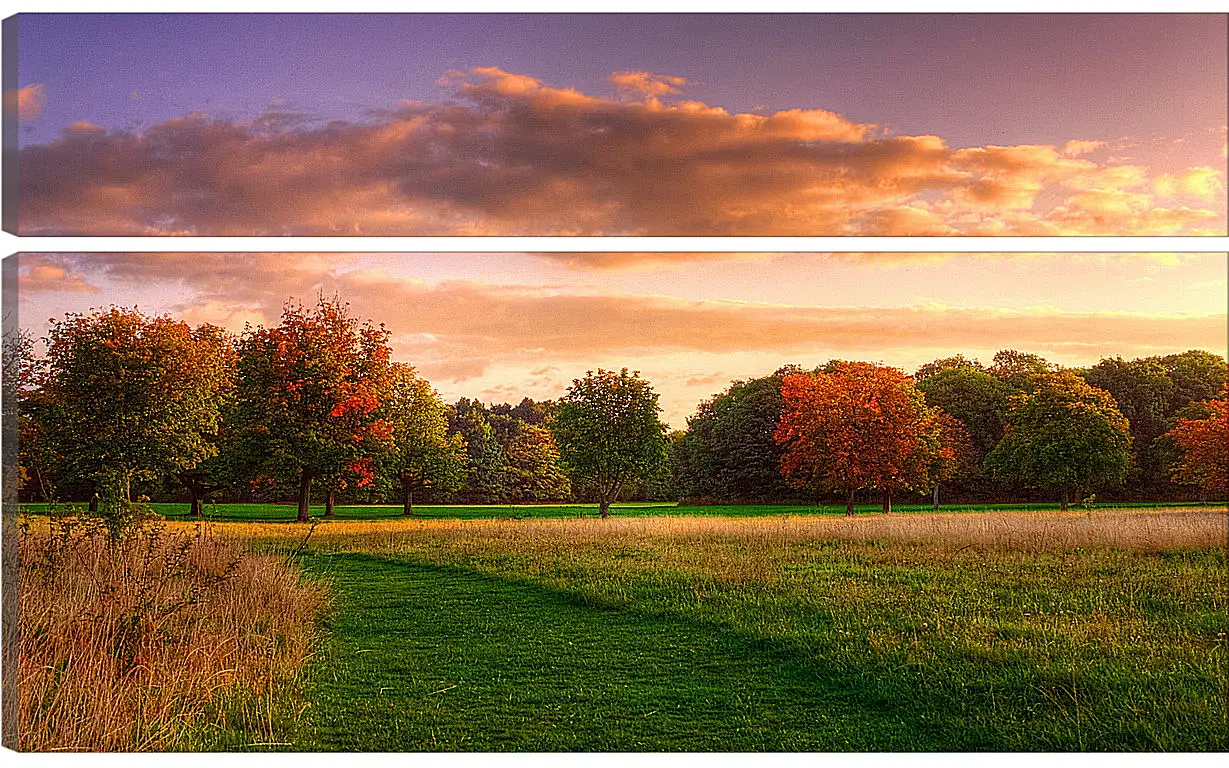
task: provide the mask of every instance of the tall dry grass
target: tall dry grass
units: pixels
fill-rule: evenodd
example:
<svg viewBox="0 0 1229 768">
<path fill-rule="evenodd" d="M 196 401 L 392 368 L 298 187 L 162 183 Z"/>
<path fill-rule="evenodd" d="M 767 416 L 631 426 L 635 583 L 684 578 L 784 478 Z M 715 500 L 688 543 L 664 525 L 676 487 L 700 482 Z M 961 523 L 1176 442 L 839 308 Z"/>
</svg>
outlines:
<svg viewBox="0 0 1229 768">
<path fill-rule="evenodd" d="M 476 537 L 486 541 L 540 541 L 557 547 L 573 543 L 633 541 L 644 537 L 666 539 L 747 539 L 791 542 L 828 539 L 924 546 L 938 550 L 968 548 L 1034 552 L 1099 547 L 1149 552 L 1177 549 L 1225 546 L 1229 543 L 1229 512 L 1213 507 L 1201 511 L 1188 508 L 1078 512 L 1016 512 L 862 515 L 852 518 L 837 516 L 713 517 L 646 517 L 597 519 L 437 520 L 337 521 L 320 525 L 310 540 L 314 546 L 332 549 L 394 550 L 419 536 L 468 538 Z M 217 529 L 238 536 L 293 542 L 302 540 L 310 528 L 305 524 L 263 523 L 217 523 Z"/>
<path fill-rule="evenodd" d="M 54 521 L 40 530 L 19 532 L 18 627 L 19 747 L 31 751 L 145 751 L 201 746 L 209 729 L 237 726 L 261 740 L 273 740 L 273 712 L 312 648 L 314 619 L 325 599 L 320 588 L 301 583 L 296 573 L 278 558 L 247 556 L 237 541 L 204 532 L 169 531 L 163 526 L 145 526 L 121 536 L 73 521 Z"/>
</svg>

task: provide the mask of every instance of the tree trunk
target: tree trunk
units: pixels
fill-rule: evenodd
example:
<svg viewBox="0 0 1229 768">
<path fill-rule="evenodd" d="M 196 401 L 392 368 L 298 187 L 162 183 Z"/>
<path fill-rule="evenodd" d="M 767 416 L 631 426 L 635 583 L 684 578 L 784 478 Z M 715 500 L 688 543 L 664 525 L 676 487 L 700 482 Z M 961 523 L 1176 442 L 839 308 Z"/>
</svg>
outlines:
<svg viewBox="0 0 1229 768">
<path fill-rule="evenodd" d="M 845 515 L 848 517 L 854 517 L 854 490 L 850 489 L 847 494 Z"/>
<path fill-rule="evenodd" d="M 1068 493 L 1068 489 L 1064 487 L 1062 491 L 1061 504 L 1061 511 L 1067 511 L 1069 502 Z"/>
<path fill-rule="evenodd" d="M 330 487 L 328 490 L 326 500 L 324 517 L 334 517 L 335 488 Z"/>
<path fill-rule="evenodd" d="M 599 502 L 599 512 L 602 519 L 608 518 L 609 514 L 609 509 L 611 502 L 606 499 L 601 499 Z"/>
<path fill-rule="evenodd" d="M 938 482 L 933 490 L 933 511 L 938 512 L 940 508 L 940 488 Z"/>
<path fill-rule="evenodd" d="M 202 495 L 196 486 L 191 489 L 191 502 L 190 515 L 194 517 L 200 517 L 203 511 L 202 504 Z"/>
<path fill-rule="evenodd" d="M 413 490 L 409 479 L 403 477 L 403 516 L 413 516 Z"/>
<path fill-rule="evenodd" d="M 887 514 L 892 512 L 892 490 L 885 488 L 882 495 L 882 513 Z"/>
<path fill-rule="evenodd" d="M 297 516 L 296 520 L 299 522 L 308 522 L 310 511 L 310 493 L 312 482 L 312 475 L 305 469 L 301 469 Z"/>
<path fill-rule="evenodd" d="M 91 514 L 97 514 L 99 509 L 99 499 L 96 493 L 89 499 L 88 509 Z"/>
</svg>

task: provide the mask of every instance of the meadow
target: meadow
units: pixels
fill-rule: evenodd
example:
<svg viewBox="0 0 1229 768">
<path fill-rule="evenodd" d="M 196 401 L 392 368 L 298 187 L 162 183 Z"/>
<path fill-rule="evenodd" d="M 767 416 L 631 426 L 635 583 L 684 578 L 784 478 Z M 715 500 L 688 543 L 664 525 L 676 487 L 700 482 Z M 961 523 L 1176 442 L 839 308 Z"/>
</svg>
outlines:
<svg viewBox="0 0 1229 768">
<path fill-rule="evenodd" d="M 1226 510 L 1216 506 L 1032 512 L 1016 511 L 843 515 L 740 508 L 621 507 L 610 520 L 576 519 L 574 506 L 507 509 L 499 516 L 448 508 L 416 508 L 417 519 L 382 519 L 370 508 L 338 508 L 339 519 L 315 526 L 285 522 L 286 509 L 217 508 L 206 522 L 183 522 L 174 508 L 160 508 L 169 531 L 200 531 L 243 543 L 253 557 L 294 562 L 303 584 L 327 592 L 310 656 L 259 731 L 241 717 L 185 744 L 237 749 L 413 751 L 837 751 L 1223 750 L 1229 747 L 1229 615 Z"/>
</svg>

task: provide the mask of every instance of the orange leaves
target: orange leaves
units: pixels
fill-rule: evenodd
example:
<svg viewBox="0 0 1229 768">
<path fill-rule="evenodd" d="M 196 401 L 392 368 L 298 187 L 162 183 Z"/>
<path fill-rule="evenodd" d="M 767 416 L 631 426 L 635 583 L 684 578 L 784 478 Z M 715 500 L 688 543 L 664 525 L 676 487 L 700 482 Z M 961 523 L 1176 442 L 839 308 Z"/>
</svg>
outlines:
<svg viewBox="0 0 1229 768">
<path fill-rule="evenodd" d="M 1174 471 L 1175 480 L 1195 483 L 1212 492 L 1222 492 L 1229 489 L 1229 384 L 1226 384 L 1219 399 L 1207 402 L 1212 415 L 1205 419 L 1180 419 L 1168 435 L 1183 451 L 1183 459 Z"/>
<path fill-rule="evenodd" d="M 782 473 L 800 487 L 812 485 L 826 491 L 872 488 L 925 488 L 933 483 L 936 464 L 942 450 L 937 419 L 940 411 L 926 406 L 912 379 L 897 369 L 865 363 L 842 362 L 824 373 L 789 375 L 782 380 L 784 407 L 774 438 L 786 447 L 782 460 Z"/>
</svg>

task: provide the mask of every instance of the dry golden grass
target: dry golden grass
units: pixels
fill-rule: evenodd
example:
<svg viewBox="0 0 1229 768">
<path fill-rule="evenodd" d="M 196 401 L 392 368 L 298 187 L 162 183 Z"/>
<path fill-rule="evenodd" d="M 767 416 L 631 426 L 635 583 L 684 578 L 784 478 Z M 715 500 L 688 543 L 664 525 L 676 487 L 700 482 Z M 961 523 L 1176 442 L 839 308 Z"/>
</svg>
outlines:
<svg viewBox="0 0 1229 768">
<path fill-rule="evenodd" d="M 318 586 L 305 585 L 280 558 L 246 556 L 238 542 L 214 535 L 194 535 L 154 527 L 117 539 L 77 526 L 43 522 L 41 529 L 19 533 L 19 747 L 31 751 L 131 751 L 171 749 L 200 744 L 204 728 L 234 725 L 271 739 L 272 708 L 310 652 L 315 617 L 325 597 Z"/>
<path fill-rule="evenodd" d="M 1222 509 L 1159 508 L 1146 511 L 1111 510 L 1087 512 L 869 515 L 849 518 L 835 516 L 727 517 L 650 517 L 593 519 L 337 521 L 320 525 L 311 537 L 311 545 L 329 548 L 374 550 L 395 548 L 415 534 L 477 536 L 487 540 L 539 540 L 559 545 L 654 538 L 676 539 L 725 538 L 795 541 L 834 539 L 920 545 L 941 549 L 960 548 L 1036 551 L 1099 547 L 1144 551 L 1223 546 L 1229 541 L 1229 515 Z M 215 529 L 228 535 L 271 539 L 302 540 L 310 529 L 307 524 L 259 523 L 212 523 Z"/>
</svg>

